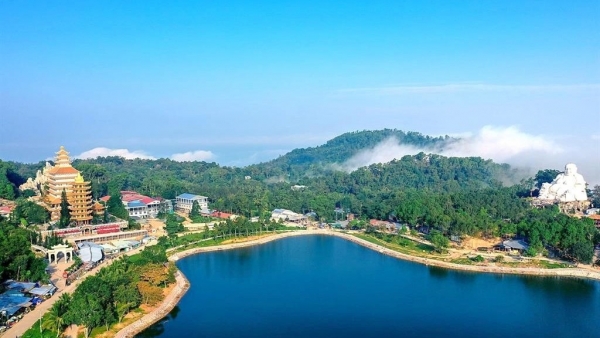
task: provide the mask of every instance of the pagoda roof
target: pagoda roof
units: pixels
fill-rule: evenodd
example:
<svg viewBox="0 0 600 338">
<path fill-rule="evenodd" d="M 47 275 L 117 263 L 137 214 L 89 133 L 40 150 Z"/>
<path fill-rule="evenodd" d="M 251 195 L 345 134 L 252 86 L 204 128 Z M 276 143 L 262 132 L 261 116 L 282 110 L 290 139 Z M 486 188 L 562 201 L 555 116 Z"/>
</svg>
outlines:
<svg viewBox="0 0 600 338">
<path fill-rule="evenodd" d="M 58 167 L 55 166 L 48 171 L 49 174 L 79 174 L 79 171 L 73 167 L 72 166 Z"/>
<path fill-rule="evenodd" d="M 60 198 L 56 198 L 52 196 L 48 195 L 50 196 L 47 196 L 47 199 L 50 204 L 56 204 L 61 202 L 61 199 Z"/>
</svg>

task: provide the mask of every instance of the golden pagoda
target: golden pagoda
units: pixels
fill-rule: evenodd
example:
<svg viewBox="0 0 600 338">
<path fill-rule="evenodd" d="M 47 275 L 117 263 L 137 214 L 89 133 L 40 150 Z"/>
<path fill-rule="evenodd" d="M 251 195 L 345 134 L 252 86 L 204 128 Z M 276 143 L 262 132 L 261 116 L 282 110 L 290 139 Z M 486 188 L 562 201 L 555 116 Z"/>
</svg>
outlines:
<svg viewBox="0 0 600 338">
<path fill-rule="evenodd" d="M 72 186 L 71 192 L 68 196 L 69 207 L 71 215 L 71 220 L 76 222 L 78 225 L 83 224 L 87 224 L 91 221 L 93 209 L 92 203 L 90 181 L 84 181 L 83 177 L 78 173 Z"/>
<path fill-rule="evenodd" d="M 62 145 L 56 154 L 55 161 L 55 165 L 48 170 L 47 169 L 48 183 L 48 188 L 46 195 L 47 200 L 52 204 L 56 203 L 60 204 L 61 196 L 63 189 L 68 195 L 71 191 L 71 187 L 80 171 L 72 167 L 68 151 L 67 152 Z"/>
<path fill-rule="evenodd" d="M 97 201 L 96 201 L 93 206 L 93 211 L 96 216 L 103 216 L 105 207 L 100 203 Z"/>
<path fill-rule="evenodd" d="M 60 219 L 60 208 L 62 192 L 65 191 L 67 196 L 67 201 L 69 202 L 71 213 L 71 219 L 79 224 L 87 224 L 92 218 L 92 204 L 90 182 L 85 181 L 78 170 L 72 167 L 70 158 L 68 153 L 62 145 L 55 156 L 55 165 L 48 169 L 46 173 L 48 185 L 45 195 L 45 201 L 51 214 L 51 220 L 55 221 Z"/>
</svg>

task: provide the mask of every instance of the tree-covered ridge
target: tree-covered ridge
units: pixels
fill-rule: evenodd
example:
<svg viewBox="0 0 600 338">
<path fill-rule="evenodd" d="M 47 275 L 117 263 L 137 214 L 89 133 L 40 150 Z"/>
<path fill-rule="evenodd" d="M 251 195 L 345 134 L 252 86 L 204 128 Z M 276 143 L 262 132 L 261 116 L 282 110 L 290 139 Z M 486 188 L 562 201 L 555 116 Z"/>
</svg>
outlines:
<svg viewBox="0 0 600 338">
<path fill-rule="evenodd" d="M 338 163 L 343 163 L 362 150 L 372 148 L 386 139 L 395 138 L 399 143 L 423 149 L 441 149 L 447 144 L 455 140 L 447 136 L 443 137 L 434 137 L 423 135 L 417 132 L 406 132 L 395 129 L 386 129 L 382 130 L 370 131 L 365 130 L 346 133 L 336 137 L 317 147 L 295 149 L 288 153 L 278 158 L 268 162 L 249 166 L 246 169 L 249 175 L 259 179 L 265 179 L 271 177 L 283 176 L 294 181 L 308 175 L 319 175 L 332 170 L 331 164 Z"/>
<path fill-rule="evenodd" d="M 0 159 L 0 198 L 8 199 L 10 200 L 15 199 L 18 195 L 18 186 L 25 182 L 22 177 L 18 172 L 18 165 L 12 162 L 4 162 Z"/>
<path fill-rule="evenodd" d="M 38 237 L 36 233 L 30 230 L 23 228 L 0 218 L 0 280 L 3 281 L 9 279 L 21 280 L 38 282 L 39 281 L 46 281 L 48 278 L 45 269 L 47 264 L 43 258 L 37 258 L 31 249 L 31 244 L 36 243 Z"/>
</svg>

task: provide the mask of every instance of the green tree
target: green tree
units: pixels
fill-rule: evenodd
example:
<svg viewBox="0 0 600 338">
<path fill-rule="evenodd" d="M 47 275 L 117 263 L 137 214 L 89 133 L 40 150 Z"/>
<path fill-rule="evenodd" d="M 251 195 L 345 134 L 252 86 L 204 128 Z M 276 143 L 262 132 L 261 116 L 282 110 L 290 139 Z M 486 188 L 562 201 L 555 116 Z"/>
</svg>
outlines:
<svg viewBox="0 0 600 338">
<path fill-rule="evenodd" d="M 60 215 L 59 224 L 59 228 L 64 228 L 70 225 L 71 220 L 71 216 L 70 212 L 69 205 L 67 198 L 66 192 L 63 188 L 63 190 L 61 194 Z"/>
<path fill-rule="evenodd" d="M 200 207 L 198 201 L 194 200 L 192 206 L 192 208 L 189 214 L 190 219 L 194 220 L 196 218 L 200 217 Z"/>
<path fill-rule="evenodd" d="M 10 181 L 9 176 L 9 171 L 7 167 L 5 167 L 5 162 L 0 161 L 0 198 L 2 198 L 10 200 L 14 200 L 16 196 L 16 190 L 14 184 Z"/>
<path fill-rule="evenodd" d="M 592 205 L 597 208 L 600 208 L 600 185 L 596 185 L 589 191 L 589 195 Z"/>
<path fill-rule="evenodd" d="M 62 332 L 65 326 L 64 315 L 60 313 L 60 309 L 56 302 L 43 316 L 41 326 L 43 329 L 47 329 L 53 332 L 56 332 L 56 337 L 58 338 Z"/>
<path fill-rule="evenodd" d="M 593 258 L 593 244 L 590 242 L 578 242 L 573 245 L 572 249 L 572 254 L 575 259 L 580 262 L 588 264 L 592 262 Z"/>
<path fill-rule="evenodd" d="M 165 223 L 165 229 L 167 232 L 169 236 L 173 236 L 178 233 L 183 231 L 184 229 L 183 225 L 181 223 L 176 215 L 172 214 L 168 214 Z"/>
<path fill-rule="evenodd" d="M 132 309 L 139 305 L 141 301 L 140 295 L 137 289 L 133 283 L 128 283 L 126 284 L 122 284 L 117 287 L 114 293 L 115 307 L 117 314 L 119 322 L 121 322 L 126 314 Z"/>
<path fill-rule="evenodd" d="M 432 230 L 429 234 L 428 236 L 428 240 L 434 245 L 436 251 L 440 252 L 440 253 L 444 251 L 448 246 L 449 245 L 449 241 L 447 237 L 446 237 L 440 232 L 436 230 Z"/>
<path fill-rule="evenodd" d="M 129 216 L 127 211 L 122 201 L 120 192 L 116 191 L 111 194 L 106 206 L 108 212 L 116 217 L 124 220 L 128 220 Z"/>
<path fill-rule="evenodd" d="M 534 179 L 535 179 L 537 188 L 540 189 L 543 183 L 549 183 L 553 181 L 560 172 L 561 171 L 550 169 L 546 169 L 544 170 L 539 170 L 535 176 Z"/>
</svg>

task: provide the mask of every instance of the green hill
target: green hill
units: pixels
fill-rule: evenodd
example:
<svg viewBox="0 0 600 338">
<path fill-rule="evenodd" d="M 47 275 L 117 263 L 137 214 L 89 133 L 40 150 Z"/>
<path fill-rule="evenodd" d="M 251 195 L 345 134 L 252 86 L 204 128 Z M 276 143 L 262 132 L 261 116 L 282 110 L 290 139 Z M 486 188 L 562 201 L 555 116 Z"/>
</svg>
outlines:
<svg viewBox="0 0 600 338">
<path fill-rule="evenodd" d="M 387 139 L 394 138 L 401 144 L 422 149 L 442 149 L 449 142 L 456 140 L 447 136 L 443 137 L 434 137 L 423 135 L 417 132 L 406 132 L 394 129 L 386 129 L 374 131 L 356 131 L 343 134 L 332 139 L 322 145 L 315 147 L 294 149 L 290 152 L 271 161 L 249 166 L 246 169 L 249 175 L 261 179 L 283 177 L 287 180 L 296 181 L 307 176 L 321 175 L 331 170 L 333 164 L 340 164 L 348 160 L 362 150 L 372 148 Z"/>
</svg>

